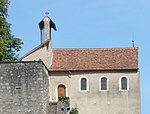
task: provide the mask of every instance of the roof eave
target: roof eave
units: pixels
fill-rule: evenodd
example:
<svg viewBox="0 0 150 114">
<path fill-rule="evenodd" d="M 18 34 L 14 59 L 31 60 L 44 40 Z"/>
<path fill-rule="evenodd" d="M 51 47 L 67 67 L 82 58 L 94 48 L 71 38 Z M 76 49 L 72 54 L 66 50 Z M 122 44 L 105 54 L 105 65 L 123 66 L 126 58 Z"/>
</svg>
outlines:
<svg viewBox="0 0 150 114">
<path fill-rule="evenodd" d="M 55 69 L 49 69 L 50 72 L 60 72 L 73 71 L 130 71 L 131 70 L 136 71 L 134 70 L 138 71 L 139 68 L 132 68 L 128 69 L 64 69 L 60 70 L 59 68 L 59 70 Z"/>
</svg>

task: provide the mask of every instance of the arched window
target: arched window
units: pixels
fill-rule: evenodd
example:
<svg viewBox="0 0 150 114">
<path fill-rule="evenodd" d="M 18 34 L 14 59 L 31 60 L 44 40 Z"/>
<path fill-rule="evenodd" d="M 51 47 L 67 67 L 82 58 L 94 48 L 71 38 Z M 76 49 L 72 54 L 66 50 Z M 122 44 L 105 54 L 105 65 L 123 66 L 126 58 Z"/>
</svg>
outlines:
<svg viewBox="0 0 150 114">
<path fill-rule="evenodd" d="M 120 79 L 119 83 L 121 83 L 119 85 L 121 86 L 119 87 L 121 91 L 125 91 L 129 90 L 129 78 L 126 76 L 122 76 Z"/>
<path fill-rule="evenodd" d="M 126 77 L 122 77 L 121 80 L 121 89 L 123 90 L 127 90 L 127 78 Z"/>
<path fill-rule="evenodd" d="M 81 90 L 87 90 L 87 82 L 86 78 L 82 78 L 81 81 Z"/>
<path fill-rule="evenodd" d="M 107 90 L 107 78 L 103 77 L 102 79 L 101 77 L 101 90 Z"/>
<path fill-rule="evenodd" d="M 106 76 L 102 76 L 101 78 L 100 76 L 99 83 L 99 90 L 101 91 L 105 90 L 103 91 L 108 91 L 108 82 L 109 84 L 108 79 Z"/>
<path fill-rule="evenodd" d="M 79 81 L 79 91 L 88 91 L 89 89 L 89 83 L 88 78 L 84 77 L 81 77 Z"/>
</svg>

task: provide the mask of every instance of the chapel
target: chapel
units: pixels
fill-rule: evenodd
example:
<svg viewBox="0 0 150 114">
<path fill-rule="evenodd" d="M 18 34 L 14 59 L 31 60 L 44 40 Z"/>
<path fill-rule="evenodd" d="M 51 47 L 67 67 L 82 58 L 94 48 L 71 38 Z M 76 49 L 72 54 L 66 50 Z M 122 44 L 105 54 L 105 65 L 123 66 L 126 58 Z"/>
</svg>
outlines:
<svg viewBox="0 0 150 114">
<path fill-rule="evenodd" d="M 3 93 L 0 97 L 3 95 L 6 99 L 10 98 L 10 103 L 12 107 L 16 104 L 13 111 L 17 114 L 21 111 L 23 112 L 19 114 L 64 114 L 68 113 L 73 108 L 77 108 L 80 114 L 141 114 L 141 108 L 140 85 L 140 76 L 138 62 L 138 47 L 120 48 L 53 48 L 52 46 L 51 33 L 52 29 L 56 31 L 56 25 L 47 14 L 39 23 L 39 28 L 43 34 L 41 38 L 41 44 L 36 47 L 22 57 L 20 59 L 17 63 L 13 63 L 5 64 L 7 63 L 0 64 L 0 68 L 3 69 L 0 73 L 0 84 L 1 82 L 0 91 L 10 90 L 11 96 L 5 96 Z M 67 108 L 62 106 L 64 105 L 59 103 L 59 97 L 69 98 L 69 104 Z M 9 75 L 12 76 L 16 76 L 15 80 L 14 78 L 6 77 L 10 80 L 5 80 L 4 76 L 5 77 Z M 12 100 L 12 95 L 16 97 L 15 102 L 13 98 Z M 5 87 L 3 82 L 7 82 L 7 85 Z M 0 108 L 1 112 L 4 108 Z M 5 108 L 7 109 L 10 105 Z M 9 73 L 6 71 L 11 71 Z M 51 106 L 49 110 L 49 105 Z M 38 112 L 43 111 L 40 113 Z"/>
<path fill-rule="evenodd" d="M 41 44 L 20 58 L 20 61 L 24 62 L 31 61 L 42 61 L 48 71 L 49 93 L 48 91 L 49 98 L 49 102 L 53 104 L 57 104 L 59 100 L 59 97 L 65 96 L 70 98 L 70 108 L 77 107 L 79 114 L 141 114 L 140 85 L 140 76 L 138 62 L 138 48 L 134 47 L 124 48 L 53 48 L 52 46 L 51 33 L 52 29 L 56 31 L 56 26 L 49 16 L 45 16 L 39 24 L 39 27 L 44 37 L 41 38 Z"/>
</svg>

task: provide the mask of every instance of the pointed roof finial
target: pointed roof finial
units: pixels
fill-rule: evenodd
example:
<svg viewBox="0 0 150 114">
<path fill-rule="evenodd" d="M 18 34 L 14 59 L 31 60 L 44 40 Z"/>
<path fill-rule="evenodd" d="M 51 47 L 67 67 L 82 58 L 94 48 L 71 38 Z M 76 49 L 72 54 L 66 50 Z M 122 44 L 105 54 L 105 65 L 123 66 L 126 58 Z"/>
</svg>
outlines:
<svg viewBox="0 0 150 114">
<path fill-rule="evenodd" d="M 45 12 L 45 15 L 49 15 L 49 12 Z"/>
<path fill-rule="evenodd" d="M 133 39 L 132 41 L 132 45 L 133 49 L 135 45 L 134 43 L 135 43 Z"/>
</svg>

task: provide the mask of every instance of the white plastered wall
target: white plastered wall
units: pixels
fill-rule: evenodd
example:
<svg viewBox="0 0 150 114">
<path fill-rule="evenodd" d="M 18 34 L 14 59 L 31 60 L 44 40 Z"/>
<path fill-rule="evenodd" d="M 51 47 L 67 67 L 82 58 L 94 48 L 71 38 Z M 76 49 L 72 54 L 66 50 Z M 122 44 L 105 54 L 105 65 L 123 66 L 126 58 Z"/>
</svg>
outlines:
<svg viewBox="0 0 150 114">
<path fill-rule="evenodd" d="M 139 114 L 141 113 L 140 104 L 140 90 L 139 73 L 137 72 L 122 72 L 124 73 L 118 72 L 102 72 L 72 72 L 71 74 L 66 72 L 52 72 L 50 78 L 49 76 L 50 81 L 51 101 L 57 101 L 57 86 L 59 83 L 63 83 L 66 85 L 67 89 L 67 94 L 70 98 L 71 102 L 71 107 L 75 107 L 77 105 L 80 114 L 130 114 Z M 109 90 L 107 91 L 99 91 L 99 78 L 102 76 L 107 76 L 109 80 Z M 120 91 L 119 88 L 119 78 L 123 76 L 127 76 L 129 79 L 129 91 Z M 87 91 L 83 92 L 79 91 L 79 79 L 82 77 L 87 77 L 89 81 L 89 91 Z"/>
</svg>

